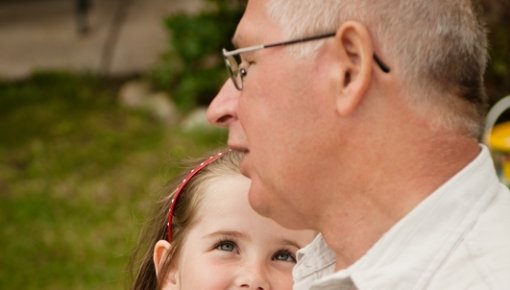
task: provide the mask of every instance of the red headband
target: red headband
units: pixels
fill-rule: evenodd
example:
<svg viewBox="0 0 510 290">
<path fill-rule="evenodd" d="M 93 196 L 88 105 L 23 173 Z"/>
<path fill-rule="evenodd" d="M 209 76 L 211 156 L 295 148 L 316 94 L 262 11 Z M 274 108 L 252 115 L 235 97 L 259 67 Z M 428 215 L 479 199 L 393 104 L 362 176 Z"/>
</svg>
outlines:
<svg viewBox="0 0 510 290">
<path fill-rule="evenodd" d="M 183 189 L 192 178 L 199 172 L 204 168 L 218 159 L 225 153 L 221 152 L 211 156 L 207 159 L 194 168 L 187 174 L 178 187 L 175 192 L 171 202 L 168 215 L 167 230 L 167 241 L 170 242 L 172 241 L 172 223 L 174 211 L 176 205 L 179 197 Z"/>
</svg>

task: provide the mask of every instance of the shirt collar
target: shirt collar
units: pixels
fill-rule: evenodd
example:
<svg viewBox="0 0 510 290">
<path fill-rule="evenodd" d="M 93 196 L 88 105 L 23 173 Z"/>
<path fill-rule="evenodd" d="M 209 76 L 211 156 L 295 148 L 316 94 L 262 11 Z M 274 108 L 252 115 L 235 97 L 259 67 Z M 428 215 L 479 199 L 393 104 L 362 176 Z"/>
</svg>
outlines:
<svg viewBox="0 0 510 290">
<path fill-rule="evenodd" d="M 302 279 L 316 272 L 323 271 L 329 267 L 334 268 L 336 261 L 336 256 L 334 252 L 326 243 L 321 233 L 319 233 L 312 242 L 303 248 L 297 251 L 296 257 L 298 262 L 294 268 L 293 276 L 298 279 Z M 329 271 L 333 273 L 333 270 Z"/>
</svg>

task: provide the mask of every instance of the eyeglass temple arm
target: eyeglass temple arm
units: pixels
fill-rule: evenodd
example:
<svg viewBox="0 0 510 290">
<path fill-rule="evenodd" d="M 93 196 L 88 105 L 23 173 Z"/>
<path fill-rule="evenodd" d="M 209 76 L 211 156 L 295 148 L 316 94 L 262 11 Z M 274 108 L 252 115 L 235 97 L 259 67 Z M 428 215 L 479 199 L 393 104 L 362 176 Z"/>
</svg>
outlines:
<svg viewBox="0 0 510 290">
<path fill-rule="evenodd" d="M 227 57 L 228 56 L 230 56 L 248 52 L 250 52 L 266 48 L 266 46 L 264 45 L 258 45 L 256 46 L 250 46 L 250 47 L 235 49 L 237 50 L 228 51 L 225 49 L 223 49 L 223 55 Z"/>
<path fill-rule="evenodd" d="M 224 48 L 223 52 L 224 56 L 228 56 L 249 52 L 266 48 L 270 48 L 273 47 L 290 45 L 298 43 L 316 40 L 319 40 L 325 38 L 332 37 L 336 35 L 336 33 L 329 33 L 325 34 L 309 37 L 281 42 L 271 44 L 252 46 L 244 48 L 237 49 L 232 51 L 226 51 Z"/>
<path fill-rule="evenodd" d="M 392 70 L 378 57 L 376 53 L 375 54 L 374 52 L 373 57 L 374 60 L 381 69 L 383 72 L 388 73 Z"/>
<path fill-rule="evenodd" d="M 225 49 L 223 49 L 223 55 L 226 57 L 243 53 L 250 52 L 266 48 L 296 44 L 298 43 L 311 41 L 318 40 L 325 38 L 334 37 L 336 34 L 336 32 L 328 33 L 310 37 L 281 42 L 271 44 L 252 46 L 244 48 L 237 49 L 232 51 L 228 51 Z M 374 53 L 373 58 L 374 60 L 384 73 L 388 73 L 392 70 Z"/>
</svg>

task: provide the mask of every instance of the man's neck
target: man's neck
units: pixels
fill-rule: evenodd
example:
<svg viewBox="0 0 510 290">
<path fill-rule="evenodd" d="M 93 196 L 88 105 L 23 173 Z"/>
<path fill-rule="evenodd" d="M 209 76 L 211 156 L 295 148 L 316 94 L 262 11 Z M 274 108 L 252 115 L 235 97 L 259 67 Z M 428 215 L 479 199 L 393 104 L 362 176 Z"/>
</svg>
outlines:
<svg viewBox="0 0 510 290">
<path fill-rule="evenodd" d="M 437 144 L 428 139 L 429 148 L 391 148 L 377 166 L 373 167 L 366 180 L 358 180 L 351 185 L 348 199 L 343 195 L 339 195 L 340 199 L 325 210 L 320 229 L 327 243 L 336 254 L 337 258 L 336 270 L 343 269 L 351 265 L 363 256 L 387 231 L 444 183 L 476 157 L 480 149 L 476 141 L 472 139 L 459 137 L 450 139 L 439 138 Z"/>
</svg>

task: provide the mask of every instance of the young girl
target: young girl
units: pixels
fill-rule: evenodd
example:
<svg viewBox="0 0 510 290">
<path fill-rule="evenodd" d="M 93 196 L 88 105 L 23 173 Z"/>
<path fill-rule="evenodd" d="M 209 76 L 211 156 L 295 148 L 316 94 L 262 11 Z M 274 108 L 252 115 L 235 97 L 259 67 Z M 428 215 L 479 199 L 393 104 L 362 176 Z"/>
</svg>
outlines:
<svg viewBox="0 0 510 290">
<path fill-rule="evenodd" d="M 213 155 L 188 172 L 175 191 L 165 198 L 156 217 L 150 222 L 153 226 L 141 239 L 148 238 L 148 245 L 139 245 L 146 249 L 132 289 L 163 289 L 206 290 L 235 289 L 240 288 L 257 289 L 290 290 L 292 286 L 292 269 L 296 261 L 295 254 L 297 250 L 311 241 L 315 232 L 289 230 L 269 219 L 259 215 L 250 207 L 248 199 L 249 179 L 241 175 L 239 171 L 240 154 L 232 151 Z"/>
</svg>

